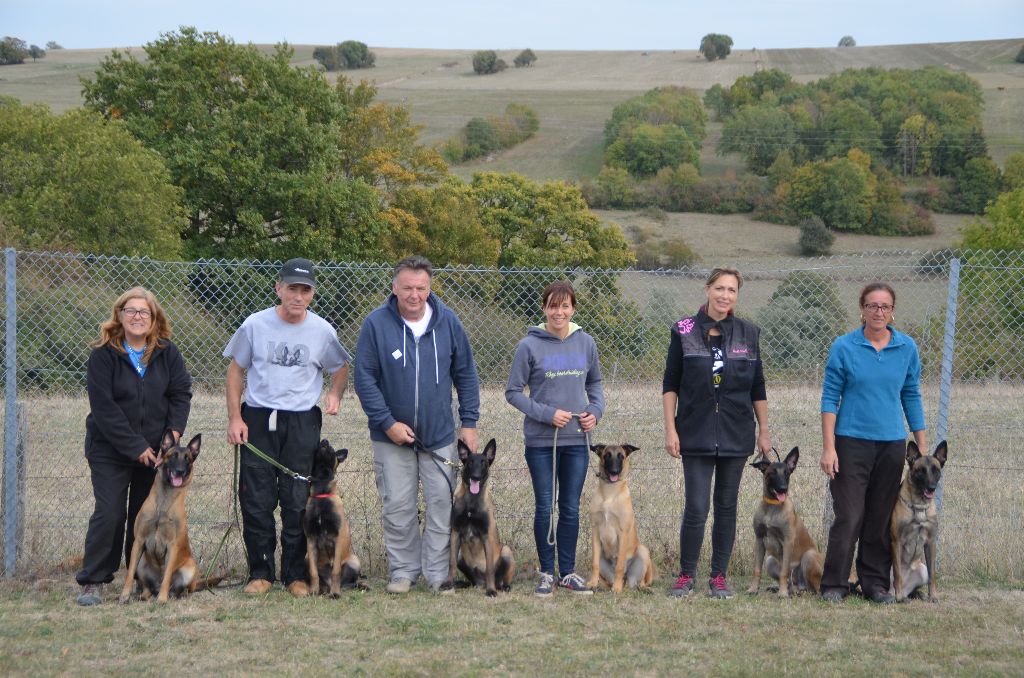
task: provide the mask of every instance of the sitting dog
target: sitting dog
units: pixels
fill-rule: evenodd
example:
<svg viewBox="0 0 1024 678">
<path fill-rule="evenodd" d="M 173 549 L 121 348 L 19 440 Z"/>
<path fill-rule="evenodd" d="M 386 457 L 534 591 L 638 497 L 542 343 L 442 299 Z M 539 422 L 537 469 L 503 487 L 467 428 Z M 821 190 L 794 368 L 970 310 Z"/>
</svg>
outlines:
<svg viewBox="0 0 1024 678">
<path fill-rule="evenodd" d="M 496 441 L 492 438 L 486 445 L 483 453 L 474 453 L 460 440 L 457 445 L 462 466 L 461 481 L 455 492 L 451 516 L 450 558 L 448 579 L 440 589 L 447 592 L 453 589 L 456 566 L 473 586 L 483 586 L 488 597 L 497 596 L 497 590 L 510 591 L 515 565 L 511 547 L 501 544 L 495 518 L 495 508 L 489 492 L 489 469 L 496 456 Z"/>
<path fill-rule="evenodd" d="M 890 528 L 894 592 L 898 602 L 908 597 L 921 597 L 919 587 L 928 584 L 928 601 L 937 602 L 935 578 L 935 543 L 938 526 L 938 513 L 934 503 L 934 497 L 948 453 L 947 444 L 944 440 L 938 444 L 931 456 L 923 455 L 915 442 L 909 441 L 906 456 L 908 467 L 891 515 Z"/>
<path fill-rule="evenodd" d="M 340 596 L 342 588 L 350 588 L 357 585 L 361 566 L 359 559 L 351 550 L 351 539 L 349 525 L 342 501 L 336 490 L 336 469 L 347 457 L 348 449 L 334 450 L 326 439 L 321 441 L 315 454 L 310 481 L 310 491 L 305 510 L 303 526 L 307 544 L 307 563 L 309 571 L 310 591 L 313 595 L 328 593 L 335 598 Z"/>
<path fill-rule="evenodd" d="M 761 453 L 751 465 L 763 473 L 763 495 L 754 512 L 753 525 L 755 536 L 755 559 L 752 581 L 747 593 L 758 594 L 763 564 L 770 576 L 779 582 L 779 596 L 789 596 L 791 584 L 800 591 L 809 589 L 819 593 L 823 570 L 823 559 L 798 513 L 793 501 L 788 497 L 790 477 L 797 465 L 799 457 L 799 447 L 794 447 L 783 461 L 771 462 Z"/>
<path fill-rule="evenodd" d="M 168 602 L 170 594 L 179 597 L 196 589 L 196 562 L 192 554 L 188 536 L 185 498 L 192 479 L 193 463 L 200 453 L 201 435 L 196 435 L 185 448 L 177 444 L 169 428 L 163 435 L 158 456 L 163 460 L 150 492 L 139 512 L 134 525 L 134 542 L 130 557 L 124 585 L 118 602 L 127 603 L 130 599 L 133 582 L 137 579 L 142 589 L 141 600 L 148 600 L 155 593 L 160 604 Z"/>
<path fill-rule="evenodd" d="M 626 480 L 629 470 L 629 456 L 640 448 L 630 445 L 602 445 L 593 445 L 591 449 L 599 458 L 598 472 L 599 484 L 591 500 L 590 515 L 592 535 L 592 573 L 587 585 L 593 589 L 602 580 L 615 593 L 621 592 L 625 586 L 644 589 L 652 583 L 656 575 L 648 549 L 640 543 L 629 488 Z"/>
</svg>

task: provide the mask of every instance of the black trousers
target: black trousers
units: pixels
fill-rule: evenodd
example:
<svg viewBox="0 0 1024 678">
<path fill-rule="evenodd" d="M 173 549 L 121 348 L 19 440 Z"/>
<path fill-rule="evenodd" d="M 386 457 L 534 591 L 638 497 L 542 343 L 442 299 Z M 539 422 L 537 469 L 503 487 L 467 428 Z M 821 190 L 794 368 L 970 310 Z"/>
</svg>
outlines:
<svg viewBox="0 0 1024 678">
<path fill-rule="evenodd" d="M 79 585 L 111 583 L 121 563 L 122 546 L 126 564 L 129 559 L 134 540 L 134 522 L 150 491 L 156 475 L 156 470 L 127 459 L 123 461 L 105 458 L 88 460 L 90 469 L 95 505 L 94 511 L 89 521 L 85 543 L 82 570 L 75 576 Z"/>
<path fill-rule="evenodd" d="M 685 499 L 680 535 L 680 572 L 694 577 L 703 541 L 706 521 L 712 499 L 712 480 L 713 476 L 713 497 L 714 519 L 712 534 L 711 576 L 726 575 L 735 540 L 739 486 L 743 470 L 747 460 L 745 456 L 727 457 L 683 455 L 682 459 L 683 467 Z"/>
<path fill-rule="evenodd" d="M 281 580 L 286 586 L 296 580 L 306 580 L 307 570 L 304 562 L 306 545 L 302 524 L 309 485 L 292 478 L 254 455 L 243 445 L 241 452 L 239 498 L 243 520 L 243 537 L 247 553 L 251 579 L 275 580 L 276 528 L 274 510 L 280 504 L 281 522 Z M 248 441 L 286 467 L 304 476 L 311 472 L 314 455 L 319 443 L 322 421 L 322 412 L 317 406 L 306 412 L 277 411 L 276 431 L 268 431 L 270 409 L 242 405 L 242 416 L 248 428 Z"/>
<path fill-rule="evenodd" d="M 864 595 L 869 596 L 878 591 L 888 591 L 890 584 L 891 550 L 889 531 L 890 516 L 898 495 L 905 456 L 905 440 L 875 441 L 836 435 L 836 447 L 840 471 L 830 483 L 835 519 L 830 530 L 822 583 L 822 591 L 835 590 L 846 591 L 855 547 L 857 543 L 857 570 Z"/>
</svg>

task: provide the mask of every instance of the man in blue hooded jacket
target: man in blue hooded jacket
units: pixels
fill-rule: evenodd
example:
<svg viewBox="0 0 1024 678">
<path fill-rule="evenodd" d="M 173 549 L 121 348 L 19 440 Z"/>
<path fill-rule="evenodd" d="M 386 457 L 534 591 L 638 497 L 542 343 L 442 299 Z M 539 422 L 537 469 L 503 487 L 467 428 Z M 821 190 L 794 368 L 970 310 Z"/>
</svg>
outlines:
<svg viewBox="0 0 1024 678">
<path fill-rule="evenodd" d="M 356 352 L 354 385 L 367 419 L 374 455 L 375 478 L 383 506 L 383 533 L 389 564 L 388 593 L 406 593 L 422 572 L 429 588 L 436 592 L 448 577 L 451 489 L 456 479 L 451 466 L 437 462 L 437 456 L 454 462 L 456 455 L 456 429 L 452 408 L 452 388 L 458 393 L 460 428 L 457 436 L 472 450 L 476 451 L 479 410 L 479 380 L 466 332 L 456 314 L 430 292 L 432 268 L 428 259 L 414 255 L 398 261 L 388 302 L 369 314 L 362 325 Z M 426 508 L 422 536 L 417 515 L 418 484 L 422 483 Z M 428 453 L 413 451 L 412 442 L 418 441 Z"/>
</svg>

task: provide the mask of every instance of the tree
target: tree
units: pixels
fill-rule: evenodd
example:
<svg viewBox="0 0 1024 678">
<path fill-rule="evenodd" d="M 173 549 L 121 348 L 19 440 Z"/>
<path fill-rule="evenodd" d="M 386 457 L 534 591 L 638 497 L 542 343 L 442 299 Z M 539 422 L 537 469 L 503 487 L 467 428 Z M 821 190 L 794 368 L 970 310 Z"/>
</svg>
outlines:
<svg viewBox="0 0 1024 678">
<path fill-rule="evenodd" d="M 963 167 L 957 174 L 957 186 L 959 193 L 961 208 L 972 214 L 982 214 L 989 202 L 996 198 L 1000 191 L 1002 180 L 1000 169 L 989 157 L 976 157 L 967 161 Z"/>
<path fill-rule="evenodd" d="M 343 64 L 346 69 L 355 69 L 370 68 L 374 66 L 376 57 L 374 53 L 370 51 L 365 43 L 353 40 L 347 40 L 337 45 L 337 51 L 339 55 L 339 62 Z"/>
<path fill-rule="evenodd" d="M 1002 194 L 986 208 L 983 218 L 977 218 L 963 230 L 963 240 L 961 246 L 965 248 L 1003 250 L 1024 250 L 1024 188 L 1019 188 Z"/>
<path fill-rule="evenodd" d="M 730 36 L 722 34 L 709 33 L 702 38 L 698 52 L 703 55 L 707 61 L 714 61 L 720 59 L 724 59 L 730 54 L 733 41 Z"/>
<path fill-rule="evenodd" d="M 833 234 L 819 217 L 815 216 L 801 222 L 798 242 L 801 254 L 805 256 L 820 256 L 829 255 L 835 238 Z"/>
<path fill-rule="evenodd" d="M 527 67 L 531 66 L 536 62 L 537 56 L 530 47 L 521 51 L 514 59 L 514 64 L 516 68 Z"/>
<path fill-rule="evenodd" d="M 475 53 L 473 59 L 473 64 L 474 72 L 479 75 L 492 74 L 505 70 L 508 67 L 505 61 L 497 57 L 496 51 L 490 50 L 482 50 Z"/>
<path fill-rule="evenodd" d="M 415 181 L 416 171 L 405 164 L 404 145 L 409 142 L 408 130 L 375 129 L 373 125 L 403 124 L 403 113 L 389 118 L 386 109 L 371 107 L 373 88 L 352 88 L 342 79 L 334 89 L 317 69 L 291 67 L 292 49 L 281 44 L 268 56 L 252 45 L 240 46 L 219 35 L 185 27 L 178 33 L 168 33 L 144 47 L 146 61 L 116 51 L 102 61 L 94 80 L 82 80 L 86 105 L 112 119 L 122 119 L 135 136 L 164 156 L 176 184 L 184 187 L 189 223 L 183 235 L 187 256 L 286 258 L 298 251 L 313 259 L 373 259 L 381 256 L 381 238 L 386 227 L 381 211 L 386 205 L 386 189 L 397 181 Z"/>
<path fill-rule="evenodd" d="M 623 130 L 618 139 L 607 148 L 605 156 L 606 163 L 611 166 L 625 168 L 634 176 L 642 178 L 655 175 L 662 167 L 673 167 L 686 163 L 694 165 L 699 164 L 699 153 L 684 129 L 675 125 L 653 125 L 645 123 Z"/>
<path fill-rule="evenodd" d="M 331 72 L 343 69 L 343 65 L 339 60 L 339 54 L 335 47 L 327 46 L 316 46 L 313 51 L 313 58 L 321 64 L 327 72 Z"/>
<path fill-rule="evenodd" d="M 0 215 L 9 245 L 27 249 L 66 249 L 91 253 L 177 259 L 181 252 L 180 233 L 187 223 L 181 204 L 183 191 L 174 185 L 161 157 L 134 138 L 123 123 L 105 120 L 98 113 L 77 109 L 56 116 L 43 106 L 21 106 L 10 100 L 0 103 Z"/>
<path fill-rule="evenodd" d="M 61 45 L 55 41 L 48 41 L 44 47 L 48 50 L 58 50 L 63 49 L 62 45 Z"/>
<path fill-rule="evenodd" d="M 624 129 L 640 124 L 646 123 L 654 125 L 675 125 L 685 129 L 688 136 L 699 147 L 706 134 L 707 113 L 699 96 L 691 89 L 674 86 L 666 86 L 649 90 L 640 96 L 629 99 L 614 108 L 611 117 L 605 122 L 605 146 L 611 145 L 618 139 Z"/>
<path fill-rule="evenodd" d="M 780 187 L 784 205 L 800 218 L 819 216 L 827 228 L 840 231 L 861 232 L 869 222 L 874 198 L 874 176 L 858 159 L 846 157 L 808 163 L 797 169 L 791 181 Z"/>
<path fill-rule="evenodd" d="M 896 139 L 897 157 L 903 176 L 918 176 L 930 173 L 932 166 L 935 148 L 939 140 L 938 127 L 921 114 L 916 114 L 907 118 L 901 126 Z"/>
<path fill-rule="evenodd" d="M 793 148 L 797 143 L 797 130 L 796 125 L 788 113 L 779 107 L 766 104 L 742 107 L 734 117 L 726 121 L 719 144 L 716 151 L 720 156 L 734 151 L 743 156 L 749 169 L 757 174 L 764 175 L 775 160 L 780 151 Z"/>
<path fill-rule="evenodd" d="M 467 124 L 465 129 L 467 150 L 466 155 L 471 158 L 485 155 L 500 148 L 497 135 L 491 123 L 483 118 L 473 118 Z"/>
<path fill-rule="evenodd" d="M 34 44 L 29 47 L 29 56 L 35 61 L 46 56 L 46 51 L 37 45 Z"/>
<path fill-rule="evenodd" d="M 1007 155 L 1004 161 L 1003 176 L 1004 189 L 1008 191 L 1014 190 L 1018 188 L 1024 188 L 1024 152 L 1016 151 Z"/>
<path fill-rule="evenodd" d="M 9 65 L 22 64 L 29 53 L 28 47 L 24 40 L 10 36 L 4 36 L 0 43 L 0 65 Z"/>
<path fill-rule="evenodd" d="M 824 157 L 828 158 L 845 155 L 850 149 L 857 148 L 867 153 L 874 158 L 880 161 L 882 157 L 881 127 L 868 110 L 852 101 L 843 100 L 830 107 L 825 115 L 823 125 L 828 136 L 824 146 Z"/>
<path fill-rule="evenodd" d="M 855 39 L 851 35 L 846 35 L 841 38 L 838 43 L 838 47 L 842 48 L 847 47 L 855 47 L 856 43 Z"/>
</svg>

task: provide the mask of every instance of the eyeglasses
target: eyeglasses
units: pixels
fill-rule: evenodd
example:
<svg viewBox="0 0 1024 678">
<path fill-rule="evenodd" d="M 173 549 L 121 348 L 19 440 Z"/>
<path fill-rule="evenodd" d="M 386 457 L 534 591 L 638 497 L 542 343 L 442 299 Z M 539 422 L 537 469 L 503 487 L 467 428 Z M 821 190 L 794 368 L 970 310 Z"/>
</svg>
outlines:
<svg viewBox="0 0 1024 678">
<path fill-rule="evenodd" d="M 145 320 L 150 318 L 152 314 L 148 309 L 138 309 L 125 307 L 121 309 L 122 314 L 127 317 L 136 317 Z"/>
<path fill-rule="evenodd" d="M 872 313 L 876 313 L 880 311 L 884 313 L 888 313 L 893 310 L 894 306 L 886 304 L 869 303 L 864 305 L 863 308 L 867 311 Z"/>
</svg>

